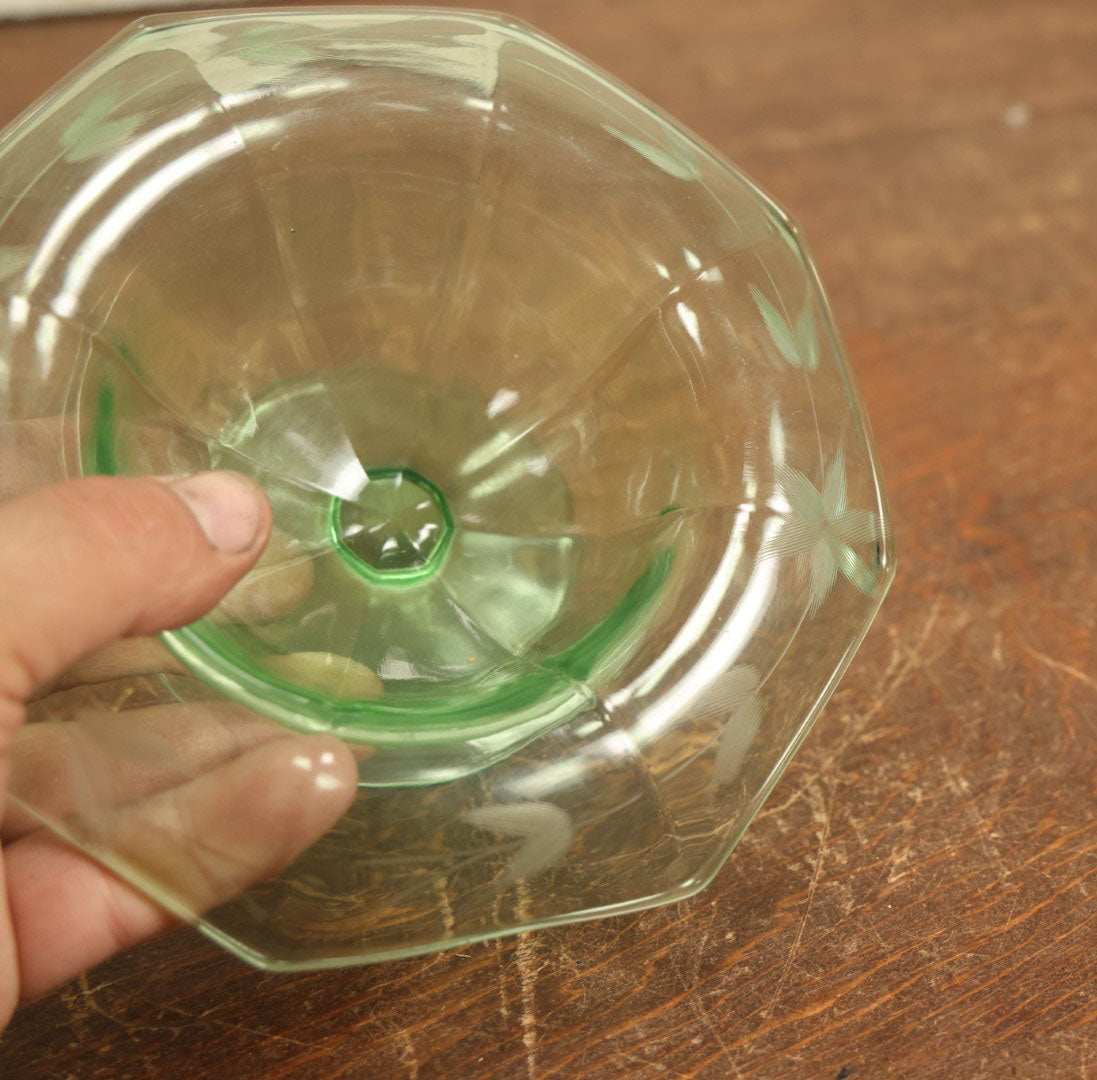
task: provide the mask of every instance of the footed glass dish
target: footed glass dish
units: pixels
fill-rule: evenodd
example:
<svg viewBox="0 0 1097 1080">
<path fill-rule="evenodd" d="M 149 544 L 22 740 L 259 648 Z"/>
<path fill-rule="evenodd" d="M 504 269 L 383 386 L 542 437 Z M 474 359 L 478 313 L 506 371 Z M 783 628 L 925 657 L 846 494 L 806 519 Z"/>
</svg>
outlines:
<svg viewBox="0 0 1097 1080">
<path fill-rule="evenodd" d="M 265 968 L 321 967 L 407 955 L 518 930 L 643 908 L 696 893 L 721 867 L 849 664 L 895 573 L 888 511 L 867 420 L 801 233 L 780 208 L 711 149 L 604 73 L 529 27 L 498 16 L 414 9 L 305 9 L 161 16 L 137 22 L 0 134 L 0 494 L 11 496 L 63 477 L 239 469 L 260 481 L 274 507 L 275 537 L 257 569 L 209 616 L 156 642 L 125 642 L 32 703 L 15 745 L 12 787 L 19 812 L 56 831 L 242 957 Z M 333 812 L 330 764 L 338 757 L 357 779 Z"/>
</svg>

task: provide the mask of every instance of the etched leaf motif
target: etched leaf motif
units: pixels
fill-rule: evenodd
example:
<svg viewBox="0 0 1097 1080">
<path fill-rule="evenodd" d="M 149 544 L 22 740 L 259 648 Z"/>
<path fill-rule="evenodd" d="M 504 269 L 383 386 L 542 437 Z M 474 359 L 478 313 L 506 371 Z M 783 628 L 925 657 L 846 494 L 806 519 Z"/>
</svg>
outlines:
<svg viewBox="0 0 1097 1080">
<path fill-rule="evenodd" d="M 9 245 L 0 247 L 0 282 L 6 281 L 21 271 L 29 263 L 32 253 L 32 248 L 28 246 L 19 246 Z"/>
<path fill-rule="evenodd" d="M 814 614 L 829 594 L 840 574 L 862 592 L 870 593 L 877 578 L 856 553 L 854 546 L 870 543 L 879 537 L 877 518 L 872 512 L 848 507 L 844 452 L 840 448 L 824 473 L 822 490 L 817 490 L 805 475 L 782 462 L 776 466 L 776 475 L 793 514 L 785 521 L 770 548 L 772 554 L 799 559 L 806 567 L 809 579 L 809 612 Z"/>
<path fill-rule="evenodd" d="M 758 670 L 753 665 L 739 665 L 729 670 L 714 683 L 710 696 L 706 696 L 705 705 L 718 704 L 720 713 L 728 712 L 722 728 L 713 765 L 713 773 L 709 788 L 717 789 L 726 785 L 738 775 L 741 764 L 758 730 L 762 716 L 761 703 L 757 692 L 760 682 Z"/>
<path fill-rule="evenodd" d="M 814 310 L 810 296 L 806 299 L 793 327 L 755 285 L 751 284 L 748 288 L 774 343 L 787 362 L 808 372 L 814 372 L 818 365 L 819 353 Z"/>
<path fill-rule="evenodd" d="M 111 92 L 104 92 L 93 97 L 81 112 L 65 129 L 60 140 L 65 150 L 64 160 L 74 163 L 92 158 L 129 137 L 145 118 L 146 113 L 139 112 L 112 118 L 112 114 L 118 103 L 117 95 Z"/>
<path fill-rule="evenodd" d="M 505 887 L 520 879 L 532 877 L 546 869 L 566 853 L 573 841 L 573 829 L 570 817 L 565 811 L 550 803 L 540 801 L 475 807 L 465 814 L 466 821 L 478 828 L 520 838 L 524 841 L 513 857 L 511 864 L 500 880 L 499 885 Z"/>
<path fill-rule="evenodd" d="M 189 36 L 188 47 L 191 58 L 204 80 L 215 93 L 224 97 L 252 92 L 271 83 L 292 79 L 303 65 L 324 55 L 323 42 L 327 39 L 322 27 L 296 17 L 293 22 L 269 22 L 240 29 L 234 24 L 203 29 L 195 28 Z"/>
<path fill-rule="evenodd" d="M 624 132 L 610 125 L 603 124 L 603 130 L 626 144 L 647 160 L 667 174 L 679 179 L 690 181 L 699 179 L 702 175 L 700 167 L 689 146 L 684 142 L 671 142 L 668 135 L 668 145 L 661 147 Z"/>
<path fill-rule="evenodd" d="M 247 62 L 259 65 L 294 65 L 315 59 L 318 55 L 316 50 L 295 40 L 293 26 L 262 26 L 248 29 L 241 33 L 239 39 L 248 42 L 244 47 L 234 50 L 239 57 Z"/>
</svg>

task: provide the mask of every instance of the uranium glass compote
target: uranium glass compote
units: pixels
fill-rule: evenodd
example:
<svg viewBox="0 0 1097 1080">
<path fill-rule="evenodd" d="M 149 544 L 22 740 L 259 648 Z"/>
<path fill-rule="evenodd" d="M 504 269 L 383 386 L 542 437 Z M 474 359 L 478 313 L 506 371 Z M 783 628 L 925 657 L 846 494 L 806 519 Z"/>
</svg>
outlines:
<svg viewBox="0 0 1097 1080">
<path fill-rule="evenodd" d="M 270 967 L 321 966 L 403 955 L 524 928 L 641 908 L 698 891 L 720 868 L 846 668 L 894 575 L 887 508 L 867 422 L 803 238 L 787 216 L 725 160 L 626 88 L 535 30 L 499 16 L 438 11 L 335 8 L 164 16 L 135 23 L 0 135 L 0 452 L 26 488 L 63 476 L 241 470 L 261 482 L 274 508 L 275 539 L 259 567 L 206 619 L 165 635 L 161 659 L 62 689 L 35 702 L 14 749 L 13 795 L 34 816 L 251 962 Z M 332 734 L 353 754 L 359 782 L 351 808 L 313 843 L 262 869 L 243 858 L 249 829 L 286 829 L 324 795 L 275 755 L 245 768 L 256 748 L 316 733 Z M 232 799 L 209 772 L 229 761 L 248 781 Z M 177 791 L 213 802 L 179 813 Z"/>
</svg>

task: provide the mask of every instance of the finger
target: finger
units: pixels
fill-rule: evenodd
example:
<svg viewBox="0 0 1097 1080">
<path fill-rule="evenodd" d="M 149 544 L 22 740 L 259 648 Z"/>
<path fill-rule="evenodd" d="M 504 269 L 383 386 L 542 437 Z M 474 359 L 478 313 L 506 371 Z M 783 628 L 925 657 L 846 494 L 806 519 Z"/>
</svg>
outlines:
<svg viewBox="0 0 1097 1080">
<path fill-rule="evenodd" d="M 30 699 L 37 700 L 56 692 L 83 686 L 102 684 L 121 678 L 168 673 L 179 674 L 185 672 L 183 666 L 157 639 L 149 637 L 117 639 L 79 659 L 63 671 L 53 680 L 37 689 Z"/>
<path fill-rule="evenodd" d="M 272 621 L 294 611 L 309 593 L 315 580 L 310 556 L 298 554 L 296 541 L 280 530 L 273 529 L 267 546 L 251 571 L 231 589 L 210 617 L 220 622 L 260 624 Z M 49 683 L 39 687 L 31 697 L 36 700 L 60 690 L 104 683 L 126 677 L 167 673 L 179 674 L 185 671 L 183 665 L 154 637 L 138 637 L 117 639 L 79 659 Z"/>
<path fill-rule="evenodd" d="M 0 701 L 18 702 L 80 657 L 118 637 L 150 633 L 188 623 L 209 610 L 256 560 L 270 532 L 270 508 L 258 487 L 246 477 L 230 473 L 206 473 L 169 483 L 140 478 L 88 478 L 57 485 L 0 505 L 0 570 L 4 577 L 5 602 L 0 613 Z"/>
<path fill-rule="evenodd" d="M 277 873 L 334 824 L 350 805 L 356 790 L 357 770 L 352 756 L 339 741 L 327 736 L 283 738 L 252 749 L 220 768 L 120 812 L 111 836 L 111 850 L 118 865 L 135 874 L 180 917 L 189 917 L 227 900 L 251 884 Z M 26 975 L 19 994 L 24 998 L 38 996 L 112 954 L 170 926 L 174 916 L 83 855 L 39 829 L 6 848 L 7 886 L 20 968 Z"/>
<path fill-rule="evenodd" d="M 266 547 L 255 566 L 227 595 L 213 614 L 216 620 L 244 624 L 266 623 L 292 612 L 302 603 L 312 589 L 315 577 L 311 556 L 300 544 L 284 531 L 275 528 Z"/>
<path fill-rule="evenodd" d="M 115 814 L 119 808 L 203 774 L 263 742 L 286 737 L 286 731 L 245 708 L 219 702 L 165 704 L 119 712 L 81 709 L 70 719 L 28 724 L 17 733 L 11 751 L 13 799 L 3 817 L 0 837 L 6 844 L 48 822 L 66 830 L 76 818 L 88 823 Z"/>
</svg>

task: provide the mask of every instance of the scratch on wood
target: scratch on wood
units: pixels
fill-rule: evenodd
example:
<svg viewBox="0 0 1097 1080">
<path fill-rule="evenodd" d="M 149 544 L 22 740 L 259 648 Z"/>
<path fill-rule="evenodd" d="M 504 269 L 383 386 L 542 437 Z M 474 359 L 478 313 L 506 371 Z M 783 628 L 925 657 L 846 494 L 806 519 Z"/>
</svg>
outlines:
<svg viewBox="0 0 1097 1080">
<path fill-rule="evenodd" d="M 908 652 L 904 663 L 898 664 L 898 645 L 895 650 L 879 685 L 875 701 L 869 709 L 846 728 L 846 736 L 824 762 L 824 766 L 831 764 L 841 756 L 882 709 L 888 700 L 906 680 L 914 669 L 921 665 L 923 651 L 938 618 L 941 606 L 941 597 L 937 597 L 931 606 L 918 638 Z"/>
<path fill-rule="evenodd" d="M 192 1021 L 201 1021 L 205 1023 L 212 1023 L 224 1028 L 242 1033 L 248 1036 L 250 1040 L 270 1040 L 289 1044 L 311 1050 L 316 1050 L 315 1044 L 275 1033 L 258 1029 L 245 1025 L 218 1018 L 212 1015 L 208 1010 L 198 1015 L 176 1005 L 168 1006 L 171 1012 Z"/>
<path fill-rule="evenodd" d="M 68 1010 L 70 1020 L 78 1037 L 83 1039 L 85 1031 L 84 1021 L 95 1011 L 88 987 L 87 975 L 82 974 L 77 981 L 78 989 L 70 987 L 64 989 L 59 997 Z"/>
<path fill-rule="evenodd" d="M 523 1045 L 525 1049 L 528 1079 L 534 1080 L 537 1074 L 536 1055 L 537 1036 L 535 1008 L 535 991 L 536 977 L 534 936 L 531 932 L 519 935 L 516 944 L 516 959 L 519 976 L 522 1010 L 520 1019 Z M 517 886 L 519 900 L 518 915 L 524 922 L 529 919 L 531 898 L 525 881 L 520 881 Z"/>
<path fill-rule="evenodd" d="M 888 632 L 892 647 L 890 656 L 877 684 L 876 692 L 877 696 L 881 694 L 901 662 L 903 653 L 900 642 L 898 629 L 894 627 L 889 627 Z"/>
<path fill-rule="evenodd" d="M 909 845 L 893 849 L 888 855 L 887 861 L 888 865 L 887 885 L 893 884 L 910 873 L 910 868 L 902 865 L 909 862 L 911 851 Z"/>
<path fill-rule="evenodd" d="M 691 994 L 689 1000 L 691 1009 L 710 1033 L 722 1050 L 725 1058 L 729 1064 L 732 1060 L 732 1055 L 721 1034 L 719 1027 L 707 1009 L 696 994 Z"/>
<path fill-rule="evenodd" d="M 931 607 L 918 638 L 908 654 L 905 662 L 894 675 L 891 681 L 878 696 L 876 701 L 863 718 L 862 724 L 866 723 L 876 715 L 890 696 L 904 683 L 913 669 L 919 664 L 922 653 L 940 613 L 941 597 L 936 597 Z"/>
<path fill-rule="evenodd" d="M 696 961 L 693 977 L 695 981 L 699 976 L 703 959 L 704 951 L 710 936 L 710 933 L 707 929 L 703 934 L 699 943 L 696 948 Z"/>
<path fill-rule="evenodd" d="M 96 1013 L 108 1020 L 118 1024 L 128 1031 L 147 1030 L 154 1030 L 156 1029 L 132 1024 L 122 1016 L 118 1015 L 100 1005 L 95 996 L 96 991 L 108 984 L 98 984 L 95 988 L 90 987 L 87 974 L 81 974 L 76 981 L 79 988 L 79 1000 L 83 1009 L 82 1015 L 86 1017 L 92 1013 Z"/>
<path fill-rule="evenodd" d="M 820 800 L 822 830 L 820 837 L 818 850 L 808 888 L 804 911 L 799 924 L 796 936 L 788 954 L 774 993 L 761 1015 L 769 1018 L 779 998 L 801 944 L 810 913 L 827 848 L 833 810 L 834 793 L 832 789 L 829 801 Z"/>
<path fill-rule="evenodd" d="M 687 1000 L 691 1010 L 724 1052 L 727 1064 L 734 1066 L 730 1051 L 723 1040 L 719 1027 L 695 990 L 700 971 L 704 950 L 710 936 L 710 931 L 706 929 L 696 950 L 696 963 L 691 981 L 687 981 L 678 965 L 673 968 L 682 986 L 689 994 Z M 726 935 L 724 940 L 729 940 Z"/>
<path fill-rule="evenodd" d="M 1057 660 L 1028 646 L 1024 646 L 1027 652 L 1044 665 L 1068 675 L 1093 689 L 1097 690 L 1097 680 L 1077 668 Z"/>
<path fill-rule="evenodd" d="M 418 1080 L 420 1072 L 420 1066 L 414 1041 L 408 1031 L 402 1029 L 397 1032 L 397 1036 L 401 1045 L 400 1056 L 400 1062 L 407 1067 L 409 1080 Z"/>
<path fill-rule="evenodd" d="M 504 959 L 502 941 L 497 938 L 493 942 L 496 955 L 496 966 L 498 986 L 500 1001 L 500 1014 L 504 1019 L 509 1017 L 508 997 L 506 979 L 507 966 Z M 497 893 L 492 908 L 493 925 L 499 925 L 502 895 Z"/>
<path fill-rule="evenodd" d="M 434 876 L 434 887 L 439 899 L 439 905 L 444 931 L 447 937 L 452 937 L 455 924 L 455 919 L 449 895 L 447 878 L 440 873 Z"/>
<path fill-rule="evenodd" d="M 639 1063 L 648 1068 L 654 1066 L 661 1075 L 669 1075 L 687 1080 L 696 1075 L 692 1073 L 687 1074 L 676 1069 L 664 1062 L 653 1062 L 628 1052 L 621 1052 L 614 1055 L 610 1060 L 623 1059 L 627 1061 Z"/>
</svg>

